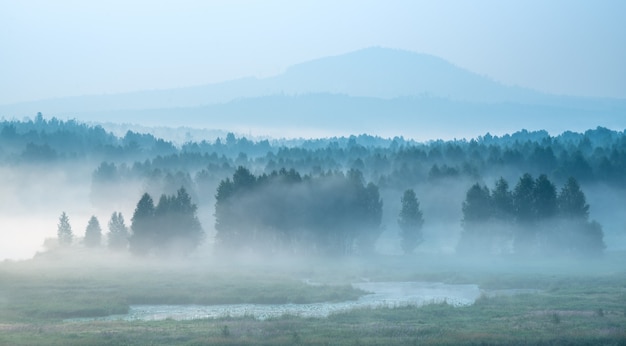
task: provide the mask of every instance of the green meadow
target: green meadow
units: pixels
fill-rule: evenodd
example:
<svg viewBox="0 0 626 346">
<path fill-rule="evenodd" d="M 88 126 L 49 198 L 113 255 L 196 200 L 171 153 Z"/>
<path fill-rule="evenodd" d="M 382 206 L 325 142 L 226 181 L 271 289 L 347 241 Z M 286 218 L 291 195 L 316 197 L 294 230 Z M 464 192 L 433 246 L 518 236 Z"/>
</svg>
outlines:
<svg viewBox="0 0 626 346">
<path fill-rule="evenodd" d="M 593 260 L 564 259 L 547 262 L 509 259 L 463 259 L 427 255 L 367 258 L 254 261 L 220 261 L 216 258 L 172 263 L 166 262 L 132 261 L 68 257 L 61 260 L 40 259 L 0 263 L 0 345 L 198 345 L 394 345 L 626 345 L 626 269 L 623 265 L 626 255 L 619 253 L 608 253 L 605 258 Z M 266 304 L 332 302 L 354 300 L 366 293 L 351 287 L 348 283 L 366 279 L 373 281 L 426 281 L 479 285 L 484 294 L 471 306 L 455 307 L 444 302 L 422 306 L 359 309 L 331 315 L 327 318 L 306 318 L 288 315 L 260 321 L 251 317 L 185 320 L 137 321 L 88 319 L 124 313 L 134 304 L 202 305 L 247 303 Z M 532 289 L 534 293 L 498 294 L 512 289 Z M 311 286 L 304 281 L 320 283 Z"/>
</svg>

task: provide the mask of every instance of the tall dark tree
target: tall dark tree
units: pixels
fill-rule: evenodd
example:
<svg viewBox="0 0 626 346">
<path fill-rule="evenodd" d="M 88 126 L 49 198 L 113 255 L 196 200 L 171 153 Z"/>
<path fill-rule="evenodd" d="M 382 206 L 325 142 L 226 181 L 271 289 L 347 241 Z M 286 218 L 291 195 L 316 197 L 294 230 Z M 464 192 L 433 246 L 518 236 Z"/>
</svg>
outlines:
<svg viewBox="0 0 626 346">
<path fill-rule="evenodd" d="M 157 256 L 185 255 L 197 247 L 203 238 L 204 233 L 196 214 L 198 208 L 192 201 L 185 188 L 180 188 L 175 196 L 162 195 L 156 208 L 149 194 L 144 194 L 138 204 L 132 219 L 132 226 L 133 234 L 130 239 L 131 251 L 141 255 L 151 253 Z"/>
<path fill-rule="evenodd" d="M 217 188 L 215 210 L 215 228 L 217 232 L 216 237 L 216 241 L 220 244 L 229 247 L 233 246 L 236 241 L 237 223 L 238 218 L 235 209 L 233 198 L 235 191 L 235 184 L 228 178 L 221 181 Z"/>
<path fill-rule="evenodd" d="M 525 173 L 519 180 L 513 192 L 513 203 L 516 223 L 517 223 L 514 234 L 514 242 L 513 240 L 514 251 L 518 254 L 526 254 L 530 252 L 535 248 L 536 242 L 536 235 L 537 231 L 535 223 L 536 219 L 535 192 L 535 181 L 529 173 Z"/>
<path fill-rule="evenodd" d="M 413 252 L 418 245 L 423 241 L 422 228 L 424 221 L 419 202 L 413 189 L 407 189 L 404 193 L 401 199 L 402 207 L 398 219 L 398 223 L 400 228 L 401 246 L 405 254 L 409 254 Z"/>
<path fill-rule="evenodd" d="M 560 233 L 557 239 L 560 243 L 560 247 L 573 254 L 586 255 L 598 255 L 602 253 L 606 246 L 603 239 L 604 234 L 601 226 L 598 222 L 594 221 L 589 222 L 589 206 L 586 201 L 586 198 L 575 178 L 570 177 L 561 190 L 557 198 L 559 215 L 562 217 Z"/>
<path fill-rule="evenodd" d="M 378 187 L 372 183 L 368 183 L 363 189 L 362 185 L 357 188 L 361 191 L 363 201 L 359 206 L 362 215 L 361 220 L 358 224 L 359 232 L 355 238 L 357 245 L 358 251 L 363 254 L 370 254 L 375 252 L 375 246 L 382 230 L 380 226 L 382 219 L 382 209 L 383 203 L 379 193 Z"/>
<path fill-rule="evenodd" d="M 93 215 L 89 220 L 86 229 L 85 233 L 84 242 L 85 246 L 90 247 L 97 247 L 101 245 L 102 231 L 98 219 Z"/>
<path fill-rule="evenodd" d="M 587 221 L 589 214 L 589 206 L 586 202 L 586 198 L 579 185 L 576 179 L 571 176 L 559 193 L 557 201 L 559 214 L 564 217 L 572 219 L 581 219 Z"/>
<path fill-rule="evenodd" d="M 71 244 L 73 239 L 73 234 L 71 226 L 69 220 L 69 218 L 65 212 L 62 212 L 61 217 L 60 215 L 57 231 L 59 245 L 66 246 Z"/>
<path fill-rule="evenodd" d="M 129 239 L 129 244 L 131 252 L 135 254 L 142 255 L 147 254 L 154 245 L 156 240 L 154 236 L 154 229 L 155 225 L 154 221 L 155 209 L 154 203 L 152 198 L 149 194 L 145 193 L 138 202 L 131 220 L 131 227 L 132 233 Z"/>
<path fill-rule="evenodd" d="M 157 220 L 162 220 L 162 226 L 168 227 L 161 230 L 164 242 L 161 244 L 160 248 L 170 254 L 187 254 L 198 246 L 203 238 L 204 232 L 200 223 L 197 217 L 197 207 L 192 201 L 190 196 L 184 188 L 180 188 L 175 195 L 161 200 L 169 205 L 161 212 L 161 201 L 156 209 Z"/>
<path fill-rule="evenodd" d="M 491 198 L 489 189 L 485 186 L 482 186 L 476 182 L 467 192 L 465 202 L 464 200 L 462 208 L 463 214 L 463 223 L 466 224 L 485 222 L 489 220 L 493 215 Z"/>
<path fill-rule="evenodd" d="M 485 186 L 476 183 L 467 191 L 465 200 L 462 206 L 463 218 L 462 222 L 463 230 L 457 249 L 458 252 L 468 254 L 478 254 L 483 255 L 489 253 L 491 246 L 491 240 L 490 229 L 486 227 L 488 223 L 492 218 L 493 214 L 492 201 L 489 189 Z"/>
<path fill-rule="evenodd" d="M 233 175 L 233 183 L 237 189 L 249 189 L 254 186 L 256 181 L 256 177 L 246 168 L 240 165 Z"/>
<path fill-rule="evenodd" d="M 525 173 L 518 182 L 513 192 L 513 204 L 515 216 L 518 223 L 525 225 L 531 224 L 535 219 L 535 181 L 531 175 L 527 173 Z"/>
<path fill-rule="evenodd" d="M 541 174 L 537 179 L 535 183 L 534 194 L 534 206 L 536 218 L 539 220 L 544 220 L 552 218 L 557 214 L 557 199 L 556 188 L 553 183 L 549 180 L 545 174 Z"/>
<path fill-rule="evenodd" d="M 512 220 L 514 213 L 513 196 L 509 188 L 509 184 L 505 179 L 501 177 L 495 184 L 495 186 L 491 193 L 491 195 L 493 206 L 493 214 L 494 218 L 500 221 L 509 222 Z"/>
<path fill-rule="evenodd" d="M 117 251 L 123 250 L 127 249 L 128 245 L 128 240 L 129 236 L 128 229 L 125 223 L 122 213 L 118 212 L 113 212 L 110 219 L 108 223 L 108 227 L 109 231 L 108 236 L 108 245 L 110 249 Z"/>
</svg>

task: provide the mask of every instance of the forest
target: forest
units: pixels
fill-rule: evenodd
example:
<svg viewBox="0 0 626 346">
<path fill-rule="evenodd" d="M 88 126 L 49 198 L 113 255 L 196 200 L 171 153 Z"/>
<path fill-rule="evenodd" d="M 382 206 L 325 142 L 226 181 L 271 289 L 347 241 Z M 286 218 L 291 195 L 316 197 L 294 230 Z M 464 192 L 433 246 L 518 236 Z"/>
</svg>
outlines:
<svg viewBox="0 0 626 346">
<path fill-rule="evenodd" d="M 0 165 L 7 168 L 27 168 L 42 165 L 62 167 L 78 164 L 91 168 L 89 200 L 96 210 L 111 216 L 108 235 L 103 233 L 95 216 L 91 218 L 84 239 L 85 245 L 109 242 L 113 248 L 126 248 L 136 255 L 182 253 L 187 254 L 203 242 L 212 244 L 215 251 L 346 255 L 375 253 L 380 234 L 392 232 L 398 236 L 397 250 L 410 253 L 429 241 L 429 225 L 446 222 L 455 223 L 460 231 L 452 245 L 457 253 L 571 255 L 599 255 L 605 248 L 603 225 L 593 219 L 594 206 L 587 203 L 585 187 L 605 186 L 618 191 L 626 187 L 626 133 L 599 127 L 582 133 L 566 132 L 553 137 L 545 131 L 520 131 L 499 136 L 488 134 L 473 139 L 439 140 L 418 142 L 400 137 L 384 138 L 367 135 L 314 139 L 270 139 L 248 138 L 230 133 L 226 137 L 196 142 L 173 143 L 146 133 L 127 132 L 122 138 L 97 125 L 91 125 L 72 120 L 45 119 L 40 112 L 32 119 L 0 121 Z M 68 209 L 60 204 L 58 232 L 59 243 L 68 243 Z M 435 208 L 424 202 L 438 194 L 449 194 L 450 200 Z M 134 211 L 114 209 L 130 200 L 135 206 Z M 125 226 L 123 214 L 132 215 L 129 226 Z M 407 221 L 410 213 L 415 220 Z"/>
</svg>

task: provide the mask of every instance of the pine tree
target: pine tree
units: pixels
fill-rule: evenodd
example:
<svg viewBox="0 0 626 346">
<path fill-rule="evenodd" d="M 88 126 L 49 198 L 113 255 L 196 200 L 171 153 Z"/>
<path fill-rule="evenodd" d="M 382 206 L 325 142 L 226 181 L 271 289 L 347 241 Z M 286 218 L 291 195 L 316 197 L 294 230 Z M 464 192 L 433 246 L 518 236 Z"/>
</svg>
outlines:
<svg viewBox="0 0 626 346">
<path fill-rule="evenodd" d="M 114 212 L 111 217 L 108 223 L 109 234 L 108 235 L 108 245 L 110 249 L 115 250 L 125 250 L 128 246 L 128 229 L 125 223 L 123 216 L 120 212 Z"/>
<path fill-rule="evenodd" d="M 97 247 L 101 245 L 102 231 L 98 219 L 94 216 L 92 216 L 89 221 L 85 233 L 84 244 L 88 247 Z"/>
<path fill-rule="evenodd" d="M 579 185 L 576 179 L 571 176 L 559 193 L 557 201 L 559 214 L 564 217 L 572 219 L 581 219 L 587 221 L 589 214 L 589 206 L 586 202 L 586 198 Z"/>
<path fill-rule="evenodd" d="M 154 220 L 155 210 L 153 199 L 148 193 L 144 193 L 141 198 L 136 207 L 131 222 L 131 227 L 132 233 L 129 239 L 129 243 L 130 249 L 134 254 L 143 255 L 147 254 L 154 245 L 155 241 L 153 233 L 155 224 Z"/>
<path fill-rule="evenodd" d="M 485 186 L 476 183 L 466 192 L 466 199 L 463 203 L 462 207 L 463 217 L 462 223 L 463 229 L 457 250 L 462 253 L 470 253 L 483 255 L 490 251 L 491 245 L 491 238 L 487 224 L 493 218 L 493 212 L 492 201 L 489 189 Z"/>
<path fill-rule="evenodd" d="M 423 218 L 423 214 L 420 208 L 420 204 L 413 189 L 407 189 L 404 193 L 401 199 L 402 208 L 399 214 L 398 223 L 400 227 L 401 246 L 405 254 L 409 254 L 413 252 L 418 245 L 423 241 L 422 228 L 424 222 Z"/>
<path fill-rule="evenodd" d="M 534 205 L 535 198 L 534 194 L 535 188 L 535 181 L 529 173 L 525 173 L 520 179 L 513 192 L 513 203 L 515 215 L 517 222 L 524 225 L 531 224 L 535 219 L 535 203 Z"/>
<path fill-rule="evenodd" d="M 549 219 L 555 216 L 557 212 L 557 199 L 556 188 L 553 183 L 549 181 L 546 175 L 542 174 L 535 182 L 533 196 L 534 194 L 534 214 L 538 220 L 544 220 Z"/>
<path fill-rule="evenodd" d="M 536 235 L 537 231 L 535 226 L 536 218 L 535 193 L 535 181 L 529 173 L 525 173 L 520 179 L 513 192 L 513 202 L 515 218 L 517 225 L 514 234 L 514 240 L 513 244 L 515 252 L 519 254 L 528 253 L 534 249 L 536 244 Z"/>
<path fill-rule="evenodd" d="M 486 222 L 492 217 L 493 213 L 490 192 L 488 188 L 477 183 L 469 189 L 466 195 L 466 199 L 463 203 L 462 209 L 463 213 L 463 223 L 466 225 L 473 223 Z"/>
<path fill-rule="evenodd" d="M 594 221 L 589 222 L 589 206 L 586 201 L 586 198 L 575 178 L 570 177 L 560 192 L 557 199 L 559 213 L 562 218 L 562 227 L 561 231 L 563 247 L 567 250 L 571 251 L 577 254 L 598 255 L 602 253 L 606 246 L 603 239 L 603 231 L 601 226 L 598 222 Z"/>
<path fill-rule="evenodd" d="M 155 208 L 152 198 L 148 194 L 144 194 L 138 203 L 132 219 L 132 234 L 130 238 L 130 248 L 133 253 L 143 255 L 151 252 L 158 256 L 169 255 L 182 255 L 187 254 L 199 245 L 204 235 L 201 225 L 196 215 L 197 206 L 191 202 L 191 198 L 184 188 L 180 188 L 175 195 L 170 196 L 166 195 L 161 196 Z"/>
<path fill-rule="evenodd" d="M 496 183 L 494 188 L 491 193 L 493 205 L 493 210 L 494 216 L 497 220 L 502 221 L 508 222 L 512 220 L 513 216 L 514 207 L 513 206 L 513 196 L 509 189 L 509 184 L 505 179 L 501 177 Z"/>
<path fill-rule="evenodd" d="M 69 224 L 69 219 L 66 213 L 63 211 L 59 219 L 58 227 L 57 232 L 59 245 L 66 246 L 71 244 L 73 239 L 73 234 L 70 223 Z"/>
</svg>

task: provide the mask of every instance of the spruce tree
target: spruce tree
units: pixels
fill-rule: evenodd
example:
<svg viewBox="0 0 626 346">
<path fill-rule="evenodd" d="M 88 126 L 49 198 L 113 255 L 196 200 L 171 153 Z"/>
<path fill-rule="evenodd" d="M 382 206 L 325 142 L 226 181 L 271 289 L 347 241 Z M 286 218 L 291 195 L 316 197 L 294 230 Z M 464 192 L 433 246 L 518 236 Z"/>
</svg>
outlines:
<svg viewBox="0 0 626 346">
<path fill-rule="evenodd" d="M 155 207 L 152 197 L 148 193 L 144 193 L 141 198 L 136 207 L 131 222 L 131 227 L 132 233 L 129 239 L 129 245 L 132 253 L 140 255 L 146 255 L 155 244 L 154 231 L 155 221 L 154 223 Z"/>
<path fill-rule="evenodd" d="M 405 254 L 409 254 L 413 252 L 418 245 L 423 241 L 422 228 L 424 222 L 423 218 L 423 214 L 420 208 L 420 204 L 413 189 L 407 189 L 404 193 L 401 199 L 402 208 L 399 214 L 398 223 L 400 227 L 401 247 Z"/>
<path fill-rule="evenodd" d="M 581 190 L 576 178 L 570 177 L 559 193 L 557 201 L 559 214 L 563 217 L 573 219 L 587 220 L 589 215 L 589 206 L 586 202 L 585 194 Z"/>
<path fill-rule="evenodd" d="M 89 221 L 85 233 L 84 244 L 88 247 L 97 247 L 101 245 L 102 231 L 98 219 L 94 216 L 92 216 Z"/>
<path fill-rule="evenodd" d="M 119 250 L 125 250 L 128 246 L 128 229 L 125 223 L 123 216 L 120 212 L 113 212 L 113 213 L 108 223 L 108 227 L 109 231 L 108 236 L 108 245 L 110 249 L 118 251 Z"/>
<path fill-rule="evenodd" d="M 73 238 L 73 233 L 69 222 L 69 218 L 65 212 L 62 212 L 61 216 L 60 216 L 57 230 L 58 240 L 59 244 L 63 246 L 71 245 Z"/>
</svg>

